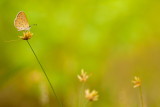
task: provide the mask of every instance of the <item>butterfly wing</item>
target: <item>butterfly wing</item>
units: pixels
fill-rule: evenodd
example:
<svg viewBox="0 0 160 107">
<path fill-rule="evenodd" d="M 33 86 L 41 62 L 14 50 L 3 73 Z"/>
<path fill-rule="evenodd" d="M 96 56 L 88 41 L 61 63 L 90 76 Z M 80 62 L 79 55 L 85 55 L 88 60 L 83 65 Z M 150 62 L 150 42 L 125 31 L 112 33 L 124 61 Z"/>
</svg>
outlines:
<svg viewBox="0 0 160 107">
<path fill-rule="evenodd" d="M 18 13 L 16 18 L 14 22 L 14 26 L 19 30 L 17 31 L 29 30 L 30 28 L 27 18 L 24 12 L 22 11 Z"/>
</svg>

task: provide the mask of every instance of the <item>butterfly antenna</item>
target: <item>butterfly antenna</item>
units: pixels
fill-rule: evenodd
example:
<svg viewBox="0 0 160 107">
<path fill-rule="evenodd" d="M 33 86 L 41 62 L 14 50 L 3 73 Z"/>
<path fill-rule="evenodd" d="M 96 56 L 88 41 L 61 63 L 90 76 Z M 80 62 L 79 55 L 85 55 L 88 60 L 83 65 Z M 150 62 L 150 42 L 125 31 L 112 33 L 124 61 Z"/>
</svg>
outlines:
<svg viewBox="0 0 160 107">
<path fill-rule="evenodd" d="M 32 24 L 28 27 L 34 26 L 37 26 L 37 24 Z"/>
</svg>

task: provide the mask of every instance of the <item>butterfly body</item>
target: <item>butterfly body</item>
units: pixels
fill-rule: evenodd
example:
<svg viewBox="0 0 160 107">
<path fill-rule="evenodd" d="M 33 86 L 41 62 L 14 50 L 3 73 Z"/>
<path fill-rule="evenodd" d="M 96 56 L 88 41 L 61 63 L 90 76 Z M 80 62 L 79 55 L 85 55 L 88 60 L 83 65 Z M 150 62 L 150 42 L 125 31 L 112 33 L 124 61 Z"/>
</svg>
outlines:
<svg viewBox="0 0 160 107">
<path fill-rule="evenodd" d="M 26 16 L 24 12 L 22 11 L 20 11 L 17 15 L 14 22 L 14 26 L 16 27 L 18 31 L 21 31 L 30 30 L 31 26 L 30 27 Z"/>
</svg>

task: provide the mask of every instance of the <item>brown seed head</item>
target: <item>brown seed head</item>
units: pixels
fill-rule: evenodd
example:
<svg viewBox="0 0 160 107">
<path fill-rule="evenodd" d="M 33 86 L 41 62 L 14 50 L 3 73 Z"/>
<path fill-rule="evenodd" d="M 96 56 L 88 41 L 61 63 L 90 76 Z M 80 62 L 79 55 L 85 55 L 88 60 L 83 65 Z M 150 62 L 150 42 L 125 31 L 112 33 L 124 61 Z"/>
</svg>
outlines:
<svg viewBox="0 0 160 107">
<path fill-rule="evenodd" d="M 23 32 L 23 36 L 20 36 L 21 39 L 26 40 L 31 39 L 31 38 L 33 34 L 34 33 L 30 33 L 30 31 L 25 32 L 27 33 Z"/>
</svg>

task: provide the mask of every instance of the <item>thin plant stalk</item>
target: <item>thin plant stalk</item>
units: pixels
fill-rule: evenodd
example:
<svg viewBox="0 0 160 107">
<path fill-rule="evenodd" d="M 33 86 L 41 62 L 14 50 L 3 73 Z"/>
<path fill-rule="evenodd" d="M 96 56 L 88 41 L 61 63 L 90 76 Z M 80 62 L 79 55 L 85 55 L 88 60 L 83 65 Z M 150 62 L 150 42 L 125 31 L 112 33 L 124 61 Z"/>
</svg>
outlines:
<svg viewBox="0 0 160 107">
<path fill-rule="evenodd" d="M 82 99 L 84 88 L 85 83 L 83 82 L 81 86 L 79 97 L 79 107 L 83 107 L 81 106 L 82 104 Z"/>
<path fill-rule="evenodd" d="M 56 94 L 56 93 L 48 77 L 44 69 L 37 56 L 33 49 L 28 40 L 27 41 L 27 42 L 31 49 L 33 53 L 39 64 L 44 74 L 48 81 L 53 92 L 57 100 L 60 107 L 62 107 L 62 105 Z"/>
<path fill-rule="evenodd" d="M 140 85 L 139 90 L 140 94 L 141 102 L 142 107 L 143 107 L 143 99 L 141 87 Z"/>
<path fill-rule="evenodd" d="M 84 105 L 84 107 L 86 107 L 89 102 L 89 100 L 87 100 Z"/>
</svg>

